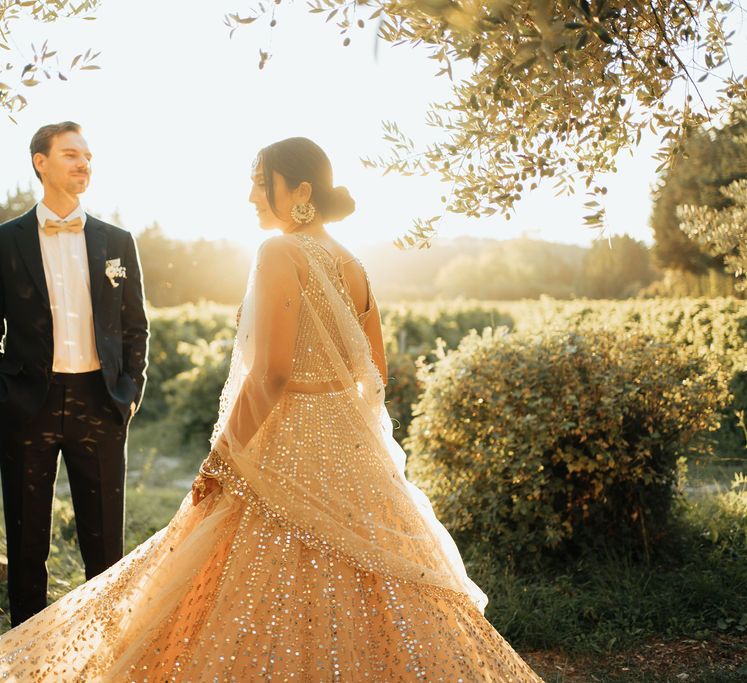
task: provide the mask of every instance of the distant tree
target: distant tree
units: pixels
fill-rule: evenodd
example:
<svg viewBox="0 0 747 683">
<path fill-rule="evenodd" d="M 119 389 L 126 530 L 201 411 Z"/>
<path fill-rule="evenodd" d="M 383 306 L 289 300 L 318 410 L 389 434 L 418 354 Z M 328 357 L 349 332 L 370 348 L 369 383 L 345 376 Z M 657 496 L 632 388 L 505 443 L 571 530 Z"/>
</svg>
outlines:
<svg viewBox="0 0 747 683">
<path fill-rule="evenodd" d="M 91 70 L 100 68 L 94 63 L 99 53 L 94 54 L 89 50 L 72 58 L 69 66 L 63 64 L 56 50 L 52 50 L 46 41 L 39 47 L 31 46 L 31 61 L 20 52 L 11 37 L 13 23 L 23 19 L 31 19 L 47 23 L 66 18 L 81 17 L 88 19 L 93 18 L 91 14 L 100 4 L 99 0 L 5 0 L 0 0 L 0 48 L 4 56 L 3 63 L 0 63 L 0 111 L 4 110 L 11 120 L 15 121 L 12 115 L 27 106 L 27 99 L 22 93 L 39 84 L 42 80 L 58 79 L 65 81 L 73 70 Z"/>
<path fill-rule="evenodd" d="M 240 302 L 245 289 L 250 260 L 247 251 L 226 242 L 212 242 L 205 240 L 193 242 L 171 239 L 165 235 L 157 222 L 139 234 L 137 240 L 143 269 L 145 296 L 152 305 L 162 307 L 203 300 L 232 304 Z"/>
<path fill-rule="evenodd" d="M 513 0 L 393 0 L 311 0 L 310 11 L 336 21 L 346 46 L 366 19 L 378 22 L 378 37 L 393 44 L 425 45 L 441 68 L 437 73 L 453 77 L 452 64 L 465 59 L 474 65 L 467 77 L 455 83 L 450 101 L 433 106 L 426 119 L 441 134 L 422 150 L 393 123 L 385 124 L 385 139 L 392 144 L 390 157 L 367 161 L 370 166 L 407 174 L 434 172 L 454 188 L 445 200 L 446 210 L 471 216 L 502 214 L 508 218 L 515 203 L 542 180 L 552 182 L 559 193 L 573 193 L 579 184 L 591 193 L 587 225 L 600 226 L 604 220 L 599 198 L 606 190 L 598 181 L 598 175 L 615 170 L 616 154 L 637 145 L 647 128 L 662 135 L 662 147 L 657 156 L 664 168 L 678 151 L 685 130 L 719 116 L 733 99 L 747 95 L 747 83 L 728 60 L 728 19 L 740 3 L 727 0 Z M 279 4 L 249 0 L 254 9 L 244 16 L 237 13 L 225 17 L 230 30 L 262 18 L 275 26 Z M 439 217 L 419 222 L 401 244 L 428 245 Z M 708 102 L 696 81 L 718 72 L 722 85 Z M 266 63 L 268 51 L 260 50 L 260 68 Z M 683 94 L 676 104 L 671 96 L 681 90 Z M 365 7 L 373 11 L 369 17 L 362 16 Z"/>
<path fill-rule="evenodd" d="M 739 290 L 739 283 L 732 274 L 719 269 L 711 268 L 704 274 L 696 274 L 681 270 L 665 269 L 657 279 L 638 293 L 641 298 L 678 298 L 682 297 L 693 298 L 717 298 L 724 297 L 742 299 L 747 298 L 747 291 L 743 292 Z"/>
<path fill-rule="evenodd" d="M 465 254 L 460 254 L 439 270 L 435 280 L 437 291 L 447 297 L 451 298 L 457 296 L 480 299 L 486 298 L 485 285 L 479 256 L 473 256 Z"/>
<path fill-rule="evenodd" d="M 460 254 L 440 269 L 436 277 L 436 288 L 441 295 L 448 297 L 460 297 L 493 300 L 513 300 L 525 298 L 535 298 L 543 294 L 559 298 L 568 298 L 574 294 L 575 283 L 578 278 L 583 248 L 522 238 L 503 242 L 482 254 L 474 255 Z"/>
<path fill-rule="evenodd" d="M 679 207 L 678 217 L 682 222 L 681 226 L 685 233 L 709 253 L 722 259 L 727 270 L 737 276 L 739 290 L 747 291 L 747 98 L 735 108 L 728 126 L 717 133 L 726 139 L 722 152 L 730 161 L 732 173 L 718 188 L 720 195 L 719 200 L 705 205 L 691 205 Z"/>
<path fill-rule="evenodd" d="M 163 306 L 176 305 L 182 301 L 179 293 L 171 291 L 173 287 L 175 261 L 178 261 L 180 249 L 166 236 L 158 223 L 154 222 L 140 233 L 136 238 L 142 264 L 144 289 L 147 300 L 155 306 Z"/>
<path fill-rule="evenodd" d="M 37 202 L 33 191 L 30 187 L 24 191 L 20 187 L 16 187 L 16 189 L 12 195 L 9 191 L 4 202 L 0 202 L 0 223 L 3 223 L 25 213 L 33 207 Z"/>
<path fill-rule="evenodd" d="M 681 230 L 677 208 L 682 205 L 709 207 L 719 210 L 733 205 L 734 200 L 721 191 L 735 180 L 747 178 L 747 117 L 744 112 L 745 105 L 735 106 L 726 124 L 720 128 L 696 128 L 689 133 L 680 153 L 655 190 L 651 226 L 654 232 L 655 242 L 654 250 L 658 263 L 664 267 L 703 275 L 710 268 L 723 269 L 723 253 L 711 251 Z"/>
<path fill-rule="evenodd" d="M 656 272 L 652 265 L 650 251 L 645 244 L 626 235 L 616 235 L 607 240 L 596 240 L 586 254 L 583 261 L 578 291 L 584 296 L 597 299 L 617 299 L 626 298 L 637 294 L 639 290 L 648 285 L 656 278 Z"/>
<path fill-rule="evenodd" d="M 737 286 L 740 291 L 747 291 L 747 180 L 742 179 L 722 189 L 723 195 L 733 203 L 729 206 L 720 210 L 701 207 L 686 207 L 681 212 L 684 230 L 712 253 L 723 256 L 726 268 L 737 277 Z"/>
<path fill-rule="evenodd" d="M 383 301 L 418 300 L 432 299 L 440 293 L 435 283 L 439 271 L 459 255 L 475 256 L 495 248 L 498 243 L 495 239 L 479 238 L 463 236 L 457 238 L 437 240 L 428 250 L 392 250 L 390 242 L 361 247 L 360 257 L 365 264 L 378 298 Z"/>
</svg>

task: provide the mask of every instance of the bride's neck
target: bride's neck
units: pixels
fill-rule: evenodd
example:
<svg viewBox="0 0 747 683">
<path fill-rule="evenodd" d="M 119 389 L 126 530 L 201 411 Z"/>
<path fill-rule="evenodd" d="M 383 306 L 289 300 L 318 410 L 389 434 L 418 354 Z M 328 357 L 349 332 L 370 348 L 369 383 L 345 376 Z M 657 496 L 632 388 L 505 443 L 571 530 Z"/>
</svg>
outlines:
<svg viewBox="0 0 747 683">
<path fill-rule="evenodd" d="M 327 234 L 324 226 L 320 221 L 316 221 L 316 220 L 308 224 L 294 226 L 290 226 L 287 230 L 283 230 L 287 234 L 305 234 L 313 236 L 322 236 Z"/>
</svg>

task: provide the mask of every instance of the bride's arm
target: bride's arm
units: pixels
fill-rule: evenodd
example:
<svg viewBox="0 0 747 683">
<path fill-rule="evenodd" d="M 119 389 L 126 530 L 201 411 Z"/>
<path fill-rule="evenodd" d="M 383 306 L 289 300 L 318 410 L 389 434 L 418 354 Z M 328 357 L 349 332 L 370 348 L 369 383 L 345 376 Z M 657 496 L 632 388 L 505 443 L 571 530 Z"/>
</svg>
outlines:
<svg viewBox="0 0 747 683">
<path fill-rule="evenodd" d="M 381 376 L 384 386 L 387 385 L 388 378 L 387 376 L 388 370 L 384 346 L 382 329 L 380 313 L 375 298 L 371 296 L 372 307 L 365 320 L 364 327 L 364 331 L 368 338 L 371 346 L 373 360 Z"/>
<path fill-rule="evenodd" d="M 224 429 L 216 444 L 216 449 L 220 452 L 227 448 L 233 453 L 240 453 L 258 430 L 282 395 L 291 373 L 298 328 L 302 286 L 298 276 L 299 262 L 293 243 L 281 236 L 266 241 L 260 249 L 257 258 L 255 289 L 255 319 L 252 325 L 251 340 L 255 345 L 253 363 Z"/>
</svg>

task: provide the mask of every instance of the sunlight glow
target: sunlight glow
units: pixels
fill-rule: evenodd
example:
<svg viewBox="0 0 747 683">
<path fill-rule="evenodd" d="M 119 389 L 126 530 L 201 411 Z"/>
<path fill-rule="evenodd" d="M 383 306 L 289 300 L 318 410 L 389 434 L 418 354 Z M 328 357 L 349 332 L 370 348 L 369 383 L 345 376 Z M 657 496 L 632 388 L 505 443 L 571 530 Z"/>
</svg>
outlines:
<svg viewBox="0 0 747 683">
<path fill-rule="evenodd" d="M 435 77 L 436 68 L 423 48 L 375 46 L 374 25 L 359 30 L 348 47 L 344 47 L 335 27 L 308 13 L 304 5 L 283 6 L 272 35 L 260 24 L 243 27 L 231 38 L 222 21 L 223 14 L 237 10 L 236 1 L 219 0 L 186 10 L 177 0 L 104 2 L 95 21 L 67 21 L 49 25 L 34 23 L 16 24 L 13 41 L 21 51 L 48 38 L 62 57 L 88 47 L 102 51 L 99 71 L 77 73 L 67 82 L 44 82 L 29 93 L 30 106 L 18 116 L 18 126 L 6 120 L 0 126 L 3 162 L 0 166 L 0 193 L 32 184 L 38 192 L 27 151 L 32 133 L 42 124 L 68 119 L 81 123 L 96 160 L 92 184 L 84 198 L 86 208 L 108 219 L 116 210 L 125 227 L 136 233 L 157 220 L 167 235 L 189 239 L 229 239 L 250 246 L 262 237 L 247 201 L 251 165 L 258 148 L 290 135 L 306 135 L 321 144 L 332 158 L 336 183 L 346 185 L 357 202 L 357 212 L 342 224 L 331 227 L 334 234 L 351 247 L 392 240 L 408 230 L 414 217 L 428 217 L 442 213 L 440 197 L 449 191 L 437 178 L 386 176 L 361 168 L 360 157 L 387 153 L 381 134 L 381 121 L 393 120 L 416 141 L 428 141 L 435 131 L 424 124 L 427 103 L 449 97 L 449 80 Z M 447 214 L 440 227 L 441 237 L 468 235 L 506 239 L 522 234 L 553 241 L 588 245 L 597 234 L 582 227 L 584 194 L 555 199 L 549 182 L 521 203 L 510 222 L 498 217 L 471 220 Z M 650 243 L 648 220 L 655 163 L 651 159 L 657 140 L 645 138 L 633 158 L 620 158 L 618 175 L 608 179 L 607 207 L 611 233 L 626 233 Z M 271 43 L 272 56 L 262 71 L 257 68 L 259 50 Z"/>
</svg>

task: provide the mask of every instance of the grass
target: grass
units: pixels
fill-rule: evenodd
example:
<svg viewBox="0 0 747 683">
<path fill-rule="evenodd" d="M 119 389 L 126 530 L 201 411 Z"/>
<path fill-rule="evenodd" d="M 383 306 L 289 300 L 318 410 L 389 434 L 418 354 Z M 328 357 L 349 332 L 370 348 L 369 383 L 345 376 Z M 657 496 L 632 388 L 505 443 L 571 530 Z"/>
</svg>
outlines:
<svg viewBox="0 0 747 683">
<path fill-rule="evenodd" d="M 198 469 L 199 464 L 209 451 L 209 443 L 201 444 L 194 440 L 184 443 L 179 432 L 169 425 L 165 428 L 161 420 L 152 422 L 135 423 L 130 431 L 128 441 L 128 484 L 140 489 L 149 488 L 164 488 L 173 487 L 188 488 Z"/>
<path fill-rule="evenodd" d="M 486 615 L 500 632 L 541 671 L 546 680 L 567 683 L 578 681 L 652 681 L 725 682 L 747 680 L 747 480 L 732 466 L 720 462 L 698 464 L 688 486 L 689 495 L 679 503 L 668 537 L 661 540 L 648 564 L 617 548 L 569 561 L 529 576 L 516 574 L 496 560 L 486 563 L 484 551 L 479 558 L 467 558 L 469 573 L 491 598 Z"/>
<path fill-rule="evenodd" d="M 564 573 L 520 577 L 505 569 L 490 576 L 473 571 L 474 578 L 493 598 L 486 615 L 500 632 L 521 649 L 557 649 L 571 653 L 604 653 L 636 647 L 654 637 L 688 637 L 701 639 L 723 634 L 747 634 L 747 559 L 727 552 L 707 538 L 690 539 L 681 557 L 662 557 L 650 565 L 634 561 L 622 554 L 609 553 L 606 557 L 579 560 L 568 566 Z"/>
<path fill-rule="evenodd" d="M 732 456 L 715 456 L 707 458 L 697 458 L 688 463 L 687 470 L 687 489 L 688 498 L 695 499 L 728 489 L 735 476 L 747 470 L 747 461 L 744 456 Z"/>
<path fill-rule="evenodd" d="M 189 488 L 200 461 L 208 451 L 197 444 L 182 445 L 177 434 L 156 422 L 141 426 L 136 423 L 130 434 L 128 444 L 128 485 L 126 497 L 125 552 L 130 551 L 169 522 Z M 83 565 L 78 546 L 72 502 L 70 498 L 68 479 L 63 460 L 57 481 L 57 494 L 54 504 L 54 519 L 48 564 L 49 578 L 48 596 L 51 603 L 85 581 Z M 10 627 L 6 584 L 3 580 L 0 584 L 0 633 L 7 631 Z M 5 526 L 0 524 L 0 548 L 5 549 Z"/>
</svg>

